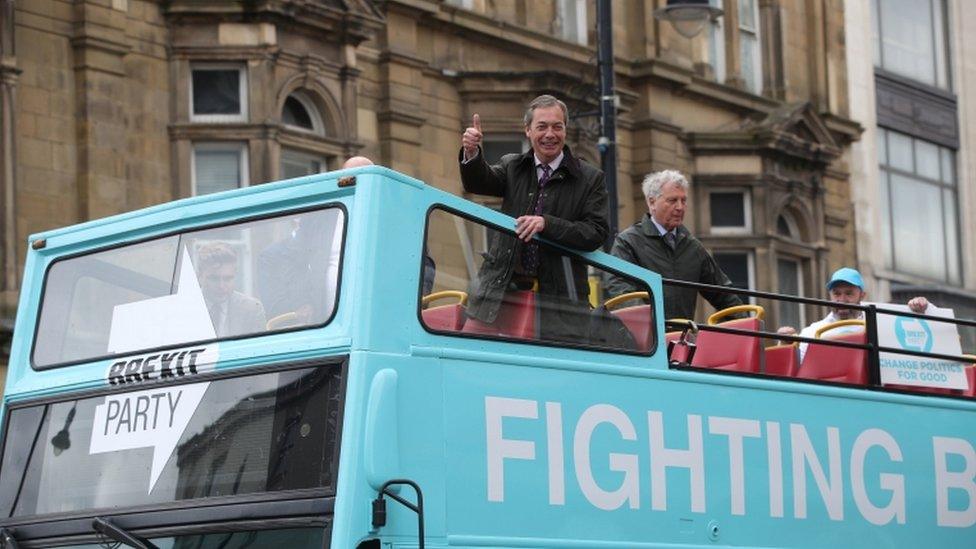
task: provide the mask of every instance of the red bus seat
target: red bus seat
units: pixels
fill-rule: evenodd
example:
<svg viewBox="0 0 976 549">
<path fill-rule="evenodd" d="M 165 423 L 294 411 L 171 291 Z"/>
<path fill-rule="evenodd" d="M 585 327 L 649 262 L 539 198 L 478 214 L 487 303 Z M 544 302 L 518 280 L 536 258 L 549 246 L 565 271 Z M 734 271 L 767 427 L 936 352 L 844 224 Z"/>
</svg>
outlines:
<svg viewBox="0 0 976 549">
<path fill-rule="evenodd" d="M 760 373 L 763 355 L 759 337 L 714 332 L 703 330 L 698 333 L 696 341 L 696 351 L 691 362 L 692 366 L 743 372 Z M 755 331 L 762 331 L 764 311 L 761 307 L 753 305 L 741 305 L 722 310 L 709 317 L 708 324 L 726 328 Z M 751 312 L 756 315 L 748 318 L 719 322 L 722 318 L 743 312 Z"/>
<path fill-rule="evenodd" d="M 790 344 L 778 345 L 768 347 L 764 349 L 765 359 L 765 366 L 764 373 L 776 376 L 791 377 L 795 377 L 799 366 L 799 355 L 798 346 L 795 342 Z"/>
<path fill-rule="evenodd" d="M 676 362 L 688 362 L 688 358 L 691 353 L 691 347 L 686 343 L 680 343 L 683 331 L 674 331 L 665 333 L 665 338 L 666 348 L 670 348 L 669 361 Z M 673 347 L 670 345 L 674 343 Z"/>
<path fill-rule="evenodd" d="M 762 352 L 759 337 L 720 333 L 702 330 L 698 334 L 696 342 L 696 351 L 692 359 L 692 366 L 717 369 L 756 373 L 760 372 L 760 368 Z M 726 321 L 716 325 L 720 327 L 757 331 L 762 329 L 762 321 L 756 317 Z"/>
<path fill-rule="evenodd" d="M 797 374 L 801 378 L 864 385 L 868 383 L 867 351 L 863 349 L 856 349 L 810 343 Z M 866 334 L 863 330 L 852 333 L 842 333 L 824 339 L 862 344 L 866 344 Z M 817 338 L 821 337 L 824 333 L 839 327 L 855 325 L 864 326 L 864 321 L 851 319 L 835 322 L 822 327 L 817 333 Z"/>
<path fill-rule="evenodd" d="M 442 331 L 460 331 L 465 323 L 465 318 L 464 307 L 460 304 L 452 304 L 428 308 L 422 311 L 422 317 L 425 325 L 430 329 Z"/>
<path fill-rule="evenodd" d="M 976 398 L 976 364 L 971 364 L 966 367 L 966 375 L 968 383 L 968 388 L 965 394 L 970 397 Z"/>
<path fill-rule="evenodd" d="M 461 331 L 465 333 L 510 337 L 522 339 L 535 339 L 536 293 L 529 291 L 513 291 L 505 293 L 496 319 L 494 323 L 489 324 L 473 318 L 467 318 Z"/>
<path fill-rule="evenodd" d="M 638 305 L 610 311 L 615 316 L 626 326 L 632 335 L 639 351 L 647 352 L 650 348 L 652 329 L 651 325 L 652 313 L 650 305 Z"/>
<path fill-rule="evenodd" d="M 460 331 L 464 325 L 466 317 L 464 311 L 467 300 L 467 293 L 459 291 L 447 290 L 433 293 L 423 297 L 421 303 L 424 308 L 421 313 L 424 324 L 430 329 L 444 331 Z M 457 303 L 432 307 L 427 307 L 431 302 L 446 298 L 454 298 L 459 299 Z"/>
</svg>

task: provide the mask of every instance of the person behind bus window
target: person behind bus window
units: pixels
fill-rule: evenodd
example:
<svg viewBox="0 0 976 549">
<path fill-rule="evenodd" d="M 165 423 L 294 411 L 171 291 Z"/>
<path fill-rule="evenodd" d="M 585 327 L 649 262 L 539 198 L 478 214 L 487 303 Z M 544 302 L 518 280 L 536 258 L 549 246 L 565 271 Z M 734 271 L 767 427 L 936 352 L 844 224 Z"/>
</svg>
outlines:
<svg viewBox="0 0 976 549">
<path fill-rule="evenodd" d="M 547 298 L 539 300 L 542 311 L 540 336 L 549 339 L 564 339 L 578 332 L 579 321 L 573 318 L 585 304 L 587 313 L 589 289 L 585 265 L 575 261 L 563 261 L 564 256 L 553 249 L 540 246 L 532 238 L 537 234 L 553 242 L 575 249 L 591 251 L 600 247 L 608 236 L 607 194 L 603 172 L 575 156 L 565 143 L 568 117 L 566 104 L 552 96 L 543 94 L 530 102 L 524 116 L 525 134 L 532 147 L 526 153 L 505 155 L 495 165 L 488 165 L 481 147 L 483 136 L 479 114 L 473 114 L 472 125 L 463 132 L 459 161 L 462 185 L 468 193 L 502 197 L 501 211 L 516 219 L 515 227 L 516 239 L 503 232 L 494 233 L 468 301 L 467 315 L 487 324 L 495 323 L 506 293 L 514 289 L 533 291 Z"/>
<path fill-rule="evenodd" d="M 259 256 L 257 274 L 258 288 L 269 318 L 270 329 L 319 324 L 323 323 L 332 315 L 338 282 L 338 271 L 341 252 L 343 219 L 336 209 L 305 212 L 294 219 L 295 226 L 290 235 L 264 249 Z"/>
<path fill-rule="evenodd" d="M 862 276 L 855 268 L 843 267 L 834 272 L 826 286 L 829 301 L 841 304 L 859 304 L 867 297 Z M 860 310 L 838 306 L 832 308 L 826 317 L 806 327 L 800 332 L 800 336 L 813 338 L 818 330 L 825 325 L 842 320 L 855 319 L 864 319 L 864 313 Z M 926 297 L 918 296 L 908 301 L 907 305 L 915 313 L 924 314 L 930 304 Z M 778 329 L 778 333 L 788 335 L 797 335 L 794 327 L 785 326 Z M 801 342 L 799 346 L 799 354 L 801 362 L 805 355 L 808 344 Z M 856 327 L 838 327 L 833 333 L 861 329 Z"/>
<path fill-rule="evenodd" d="M 731 287 L 732 283 L 700 241 L 682 224 L 687 208 L 688 180 L 679 172 L 672 169 L 649 174 L 643 180 L 642 187 L 648 211 L 639 222 L 618 234 L 611 249 L 612 255 L 658 273 L 663 277 L 698 283 Z M 664 285 L 664 298 L 665 319 L 692 319 L 695 311 L 698 289 Z M 743 304 L 737 294 L 703 291 L 701 295 L 717 310 Z M 614 296 L 634 291 L 635 287 L 622 278 L 610 275 L 608 279 L 608 294 Z"/>
<path fill-rule="evenodd" d="M 261 302 L 236 290 L 237 267 L 238 257 L 232 246 L 222 242 L 214 242 L 203 245 L 197 252 L 197 270 L 201 288 L 217 337 L 226 337 L 259 332 L 265 330 L 265 311 Z"/>
</svg>

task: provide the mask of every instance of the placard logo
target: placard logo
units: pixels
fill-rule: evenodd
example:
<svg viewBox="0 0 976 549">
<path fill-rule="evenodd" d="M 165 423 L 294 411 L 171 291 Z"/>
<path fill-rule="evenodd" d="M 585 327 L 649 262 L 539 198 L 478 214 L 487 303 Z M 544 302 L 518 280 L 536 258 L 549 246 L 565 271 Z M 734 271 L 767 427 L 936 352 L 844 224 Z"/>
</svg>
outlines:
<svg viewBox="0 0 976 549">
<path fill-rule="evenodd" d="M 926 320 L 922 319 L 903 317 L 898 317 L 895 321 L 894 327 L 896 338 L 899 344 L 903 349 L 911 351 L 930 352 L 932 348 L 934 339 L 931 328 Z"/>
</svg>

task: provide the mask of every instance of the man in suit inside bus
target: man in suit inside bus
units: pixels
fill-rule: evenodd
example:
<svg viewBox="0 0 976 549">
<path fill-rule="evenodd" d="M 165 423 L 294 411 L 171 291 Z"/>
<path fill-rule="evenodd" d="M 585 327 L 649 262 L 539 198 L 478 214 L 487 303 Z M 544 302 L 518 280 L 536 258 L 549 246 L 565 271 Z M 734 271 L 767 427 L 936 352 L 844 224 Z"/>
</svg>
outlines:
<svg viewBox="0 0 976 549">
<path fill-rule="evenodd" d="M 611 254 L 659 274 L 663 277 L 692 282 L 731 287 L 731 282 L 705 247 L 682 223 L 687 210 L 688 180 L 679 172 L 672 169 L 649 174 L 643 180 L 642 187 L 648 211 L 639 222 L 618 234 L 612 247 Z M 743 304 L 738 295 L 665 285 L 663 299 L 666 319 L 693 319 L 699 292 L 717 310 Z M 635 287 L 622 278 L 610 275 L 608 279 L 608 293 L 611 297 L 635 291 Z"/>
<path fill-rule="evenodd" d="M 225 337 L 255 333 L 265 331 L 265 313 L 261 302 L 236 290 L 237 264 L 238 256 L 231 246 L 222 242 L 214 242 L 202 246 L 197 252 L 197 268 L 200 285 L 217 337 Z"/>
<path fill-rule="evenodd" d="M 492 231 L 488 250 L 470 292 L 467 310 L 468 316 L 490 325 L 495 323 L 506 295 L 515 290 L 536 292 L 540 309 L 539 336 L 547 340 L 579 341 L 581 320 L 579 314 L 589 314 L 587 268 L 583 262 L 571 260 L 553 248 L 539 245 L 533 237 L 537 235 L 564 246 L 585 251 L 597 250 L 605 241 L 609 231 L 607 208 L 608 197 L 603 172 L 575 156 L 565 143 L 569 112 L 564 102 L 550 95 L 542 95 L 530 102 L 523 118 L 525 134 L 532 147 L 526 153 L 505 155 L 495 164 L 489 166 L 482 149 L 483 134 L 479 114 L 473 114 L 472 125 L 463 132 L 459 163 L 462 184 L 466 192 L 502 198 L 501 212 L 515 218 L 514 236 L 502 231 Z"/>
<path fill-rule="evenodd" d="M 843 320 L 864 318 L 863 311 L 844 307 L 844 304 L 860 304 L 867 296 L 864 286 L 863 278 L 857 270 L 849 267 L 843 267 L 834 272 L 826 286 L 829 300 L 838 304 L 830 310 L 826 317 L 809 325 L 798 334 L 802 337 L 814 338 L 819 329 L 829 324 Z M 925 312 L 930 304 L 925 297 L 919 296 L 911 299 L 907 304 L 911 311 L 921 314 Z M 785 326 L 778 329 L 777 333 L 788 335 L 797 335 L 795 327 Z M 801 342 L 799 346 L 799 357 L 801 361 L 805 355 L 808 344 Z M 838 333 L 859 329 L 855 327 L 840 327 L 830 333 Z"/>
</svg>

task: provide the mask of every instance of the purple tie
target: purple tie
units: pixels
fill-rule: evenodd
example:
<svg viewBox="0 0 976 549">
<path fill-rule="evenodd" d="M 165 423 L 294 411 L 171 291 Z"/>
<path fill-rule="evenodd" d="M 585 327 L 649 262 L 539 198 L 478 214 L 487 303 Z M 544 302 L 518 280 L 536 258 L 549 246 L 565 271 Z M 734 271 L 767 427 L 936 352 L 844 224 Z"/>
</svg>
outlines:
<svg viewBox="0 0 976 549">
<path fill-rule="evenodd" d="M 534 242 L 526 244 L 522 257 L 522 262 L 525 273 L 535 277 L 537 270 L 539 263 L 539 254 L 538 245 Z M 543 207 L 544 187 L 551 177 L 552 169 L 548 164 L 540 164 L 538 167 L 542 169 L 542 174 L 539 178 L 539 183 L 536 202 L 533 211 L 534 215 L 541 215 Z"/>
</svg>

